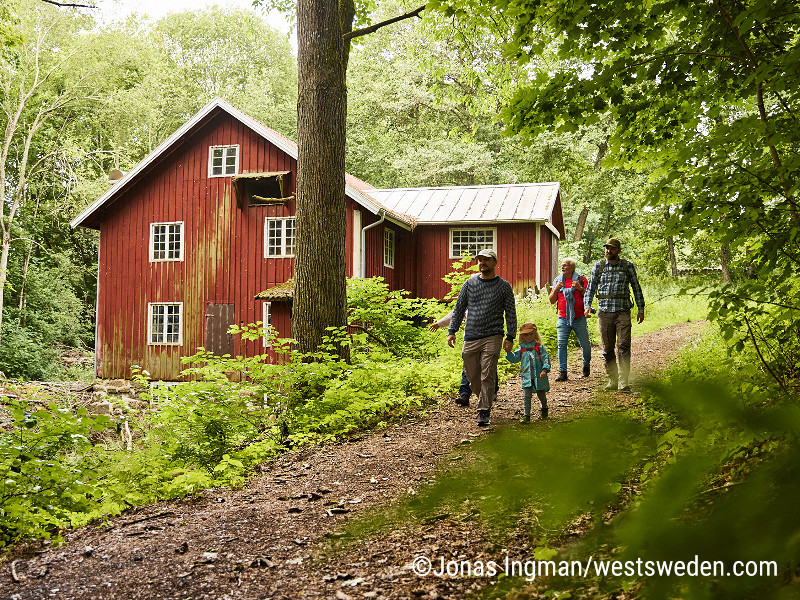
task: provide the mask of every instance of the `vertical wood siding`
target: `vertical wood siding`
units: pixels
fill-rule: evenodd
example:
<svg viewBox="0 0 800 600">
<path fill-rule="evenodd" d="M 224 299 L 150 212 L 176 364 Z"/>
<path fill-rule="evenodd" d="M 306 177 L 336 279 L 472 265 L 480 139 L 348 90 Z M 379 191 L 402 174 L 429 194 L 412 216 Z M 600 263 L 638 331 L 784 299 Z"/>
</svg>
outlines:
<svg viewBox="0 0 800 600">
<path fill-rule="evenodd" d="M 294 258 L 264 259 L 264 222 L 266 217 L 286 217 L 295 215 L 294 201 L 286 205 L 237 208 L 230 177 L 208 178 L 209 146 L 239 144 L 239 173 L 263 171 L 291 171 L 289 183 L 291 194 L 295 184 L 296 165 L 294 160 L 238 121 L 223 113 L 217 114 L 183 141 L 171 154 L 160 161 L 106 210 L 101 233 L 98 323 L 98 376 L 107 378 L 129 377 L 131 364 L 139 365 L 157 379 L 175 379 L 182 368 L 179 357 L 192 354 L 205 344 L 205 304 L 234 304 L 236 323 L 244 324 L 262 320 L 262 303 L 253 299 L 256 294 L 292 277 Z M 152 346 L 147 343 L 149 302 L 183 303 L 183 343 L 178 346 Z M 184 222 L 184 261 L 149 263 L 150 223 L 176 221 Z M 260 341 L 243 342 L 237 338 L 234 353 L 242 355 L 260 354 L 264 350 Z M 275 317 L 282 335 L 290 334 L 283 321 L 288 320 L 288 309 Z"/>
<path fill-rule="evenodd" d="M 497 273 L 511 283 L 515 293 L 522 293 L 526 288 L 541 287 L 555 276 L 551 270 L 549 245 L 552 234 L 547 228 L 542 227 L 542 246 L 548 245 L 546 249 L 537 251 L 536 244 L 536 223 L 519 223 L 517 224 L 497 224 L 497 248 L 498 258 Z M 416 240 L 416 253 L 419 258 L 416 275 L 417 296 L 428 298 L 443 298 L 449 291 L 449 286 L 441 279 L 452 270 L 452 265 L 455 260 L 450 258 L 450 226 L 418 226 L 414 233 Z M 536 282 L 536 259 L 543 261 L 540 273 L 542 281 Z"/>
</svg>

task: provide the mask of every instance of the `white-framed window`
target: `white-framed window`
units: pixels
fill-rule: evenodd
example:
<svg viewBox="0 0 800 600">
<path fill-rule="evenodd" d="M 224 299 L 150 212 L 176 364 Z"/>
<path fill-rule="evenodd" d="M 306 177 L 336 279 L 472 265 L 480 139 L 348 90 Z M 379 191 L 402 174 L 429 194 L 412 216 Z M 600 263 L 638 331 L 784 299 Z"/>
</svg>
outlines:
<svg viewBox="0 0 800 600">
<path fill-rule="evenodd" d="M 183 261 L 183 222 L 169 222 L 167 223 L 152 223 L 150 231 L 149 258 L 150 262 Z"/>
<path fill-rule="evenodd" d="M 229 146 L 211 146 L 209 153 L 209 177 L 222 177 L 234 175 L 238 174 L 239 158 L 239 145 L 231 145 Z"/>
<path fill-rule="evenodd" d="M 295 250 L 295 217 L 288 218 L 265 218 L 265 257 L 290 257 L 294 256 Z"/>
<path fill-rule="evenodd" d="M 271 302 L 263 302 L 262 315 L 263 327 L 266 331 L 270 329 L 272 325 L 272 311 Z M 270 339 L 267 336 L 263 338 L 263 346 L 266 348 L 271 347 Z"/>
<path fill-rule="evenodd" d="M 486 249 L 492 249 L 496 251 L 496 228 L 461 228 L 459 229 L 450 229 L 450 258 L 461 258 L 464 252 L 473 257 L 481 250 Z"/>
<path fill-rule="evenodd" d="M 394 268 L 395 264 L 395 232 L 388 228 L 384 228 L 384 266 L 387 267 Z"/>
<path fill-rule="evenodd" d="M 149 303 L 148 308 L 148 345 L 182 345 L 182 303 Z"/>
</svg>

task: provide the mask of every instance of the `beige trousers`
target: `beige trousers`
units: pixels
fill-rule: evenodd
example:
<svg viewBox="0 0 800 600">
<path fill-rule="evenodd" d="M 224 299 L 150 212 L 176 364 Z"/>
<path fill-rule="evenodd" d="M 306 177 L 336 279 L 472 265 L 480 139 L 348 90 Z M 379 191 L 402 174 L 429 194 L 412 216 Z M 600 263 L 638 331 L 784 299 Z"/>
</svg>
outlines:
<svg viewBox="0 0 800 600">
<path fill-rule="evenodd" d="M 462 352 L 463 365 L 473 393 L 479 396 L 477 410 L 490 410 L 494 401 L 496 393 L 496 373 L 499 356 L 502 348 L 503 336 L 499 335 L 475 340 L 465 341 Z"/>
</svg>

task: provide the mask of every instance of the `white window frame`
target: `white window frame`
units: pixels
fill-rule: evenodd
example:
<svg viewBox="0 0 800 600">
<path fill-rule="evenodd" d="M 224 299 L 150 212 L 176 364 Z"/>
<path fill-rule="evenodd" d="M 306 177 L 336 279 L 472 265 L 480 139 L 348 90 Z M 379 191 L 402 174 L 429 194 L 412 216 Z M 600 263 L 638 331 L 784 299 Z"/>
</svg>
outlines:
<svg viewBox="0 0 800 600">
<path fill-rule="evenodd" d="M 184 222 L 179 221 L 177 222 L 163 222 L 151 223 L 150 231 L 149 254 L 149 262 L 179 262 L 184 260 Z M 163 258 L 155 258 L 156 250 L 155 246 L 156 238 L 156 227 L 167 227 L 166 235 L 167 235 L 165 250 L 166 256 Z M 178 253 L 177 257 L 169 257 L 170 250 L 169 245 L 170 241 L 169 238 L 170 232 L 168 228 L 172 226 L 178 226 Z"/>
<path fill-rule="evenodd" d="M 294 257 L 294 251 L 296 248 L 297 239 L 296 232 L 296 217 L 283 217 L 277 218 L 265 217 L 264 236 L 264 258 L 290 258 Z M 279 253 L 270 253 L 271 244 L 270 243 L 270 222 L 280 222 L 280 244 Z M 287 225 L 290 221 L 293 224 L 291 228 L 293 240 L 292 245 L 287 247 Z"/>
<path fill-rule="evenodd" d="M 218 145 L 209 147 L 208 178 L 226 177 L 230 177 L 239 173 L 239 169 L 240 145 Z M 214 154 L 215 150 L 222 150 L 222 173 L 218 174 L 214 174 Z M 228 150 L 230 150 L 234 150 L 234 163 L 232 172 L 228 172 L 227 164 Z"/>
<path fill-rule="evenodd" d="M 272 301 L 264 301 L 262 308 L 262 327 L 266 330 L 271 329 L 272 323 Z M 267 337 L 263 337 L 263 347 L 267 348 L 271 347 Z"/>
<path fill-rule="evenodd" d="M 389 228 L 384 228 L 384 259 L 383 263 L 385 267 L 391 268 L 395 268 L 395 231 Z"/>
<path fill-rule="evenodd" d="M 148 315 L 147 336 L 148 346 L 179 346 L 183 344 L 183 302 L 157 302 L 148 304 Z M 177 340 L 166 341 L 167 334 L 165 327 L 160 340 L 153 340 L 153 328 L 154 308 L 158 306 L 178 307 L 178 325 Z"/>
<path fill-rule="evenodd" d="M 470 250 L 470 254 L 473 258 L 480 251 L 488 248 L 497 251 L 497 227 L 460 227 L 449 229 L 449 253 L 451 259 L 461 259 L 463 250 L 456 253 L 454 249 L 454 237 L 456 232 L 491 232 L 492 238 L 492 243 L 482 242 L 475 242 L 476 246 L 475 251 Z"/>
</svg>

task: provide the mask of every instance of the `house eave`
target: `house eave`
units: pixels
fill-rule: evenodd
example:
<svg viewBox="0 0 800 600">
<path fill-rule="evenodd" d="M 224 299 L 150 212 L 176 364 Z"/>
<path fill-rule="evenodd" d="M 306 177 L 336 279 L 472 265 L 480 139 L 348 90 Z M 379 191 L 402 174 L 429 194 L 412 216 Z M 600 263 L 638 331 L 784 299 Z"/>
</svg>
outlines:
<svg viewBox="0 0 800 600">
<path fill-rule="evenodd" d="M 508 219 L 504 220 L 459 220 L 437 221 L 417 221 L 416 226 L 482 226 L 504 224 L 522 224 L 526 223 L 535 224 L 543 224 L 548 225 L 551 229 L 555 230 L 549 222 L 541 219 Z"/>
</svg>

